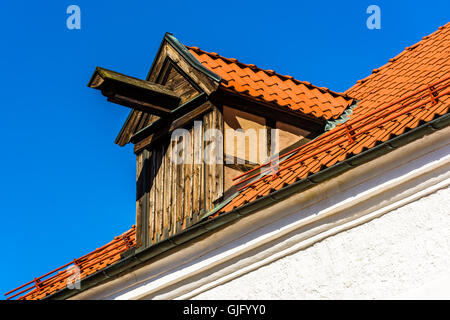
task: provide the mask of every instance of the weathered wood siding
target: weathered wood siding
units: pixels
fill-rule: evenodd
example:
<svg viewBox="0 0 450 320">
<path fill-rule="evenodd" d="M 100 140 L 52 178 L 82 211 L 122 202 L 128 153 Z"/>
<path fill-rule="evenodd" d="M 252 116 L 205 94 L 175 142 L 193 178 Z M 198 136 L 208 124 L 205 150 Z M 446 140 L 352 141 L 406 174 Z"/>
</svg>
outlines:
<svg viewBox="0 0 450 320">
<path fill-rule="evenodd" d="M 173 64 L 169 69 L 167 73 L 167 78 L 165 79 L 164 86 L 175 92 L 181 98 L 180 105 L 190 100 L 199 94 L 199 89 L 197 89 L 188 81 L 187 81 L 185 76 L 183 75 L 181 70 L 177 70 L 177 67 Z"/>
<path fill-rule="evenodd" d="M 170 61 L 160 60 L 157 69 L 160 70 L 160 73 L 149 79 L 165 86 L 180 96 L 180 105 L 190 100 L 200 94 L 201 90 L 193 83 L 187 80 L 187 77 L 182 70 Z M 129 140 L 133 134 L 144 128 L 159 118 L 158 116 L 137 110 L 131 110 L 130 118 L 123 130 L 116 139 L 116 143 L 122 146 L 129 142 Z"/>
<path fill-rule="evenodd" d="M 215 201 L 222 199 L 224 188 L 224 170 L 223 163 L 217 160 L 205 162 L 206 154 L 213 157 L 216 152 L 222 152 L 219 159 L 223 156 L 223 140 L 217 139 L 212 146 L 210 141 L 205 141 L 205 134 L 210 129 L 216 129 L 223 132 L 223 122 L 222 113 L 215 107 L 210 111 L 184 127 L 189 134 L 189 138 L 182 137 L 176 141 L 171 140 L 171 136 L 163 138 L 156 144 L 142 151 L 137 154 L 137 190 L 136 215 L 138 244 L 146 246 L 156 243 L 181 231 L 198 221 L 203 214 L 213 209 Z M 179 151 L 180 158 L 184 158 L 184 163 L 176 164 L 174 159 L 175 151 Z"/>
</svg>

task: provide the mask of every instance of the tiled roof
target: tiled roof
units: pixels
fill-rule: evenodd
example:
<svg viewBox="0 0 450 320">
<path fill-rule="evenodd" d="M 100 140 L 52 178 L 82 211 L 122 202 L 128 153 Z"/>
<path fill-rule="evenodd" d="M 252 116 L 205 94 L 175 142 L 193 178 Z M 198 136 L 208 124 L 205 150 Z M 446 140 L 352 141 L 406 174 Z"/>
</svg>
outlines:
<svg viewBox="0 0 450 320">
<path fill-rule="evenodd" d="M 310 175 L 359 153 L 417 126 L 449 112 L 450 100 L 450 22 L 392 59 L 384 66 L 375 70 L 370 76 L 357 82 L 355 86 L 346 91 L 347 94 L 360 100 L 352 112 L 350 120 L 338 126 L 291 153 L 287 160 L 274 171 L 268 166 L 262 169 L 274 173 L 258 179 L 250 186 L 242 189 L 239 195 L 212 217 L 225 213 Z M 129 230 L 106 245 L 88 254 L 14 290 L 9 296 L 24 299 L 41 299 L 65 287 L 67 278 L 71 275 L 64 269 L 75 263 L 80 267 L 82 279 L 120 260 L 121 253 L 135 245 L 135 230 L 134 226 Z M 267 83 L 267 78 L 274 82 L 300 83 L 279 75 L 244 65 L 191 47 L 191 51 L 205 65 L 228 81 L 227 87 L 242 92 L 248 90 L 247 94 L 257 97 L 256 93 L 262 91 L 253 88 L 261 88 L 263 82 Z M 322 109 L 324 114 L 332 118 L 343 111 L 335 112 Z M 324 88 L 323 95 L 333 94 Z M 273 94 L 277 99 L 282 99 L 278 92 Z M 256 75 L 264 80 L 254 82 Z M 248 77 L 241 77 L 244 71 L 249 73 Z M 241 79 L 250 78 L 253 72 L 253 81 Z M 252 88 L 243 89 L 251 84 Z M 318 116 L 321 111 L 315 111 Z"/>
<path fill-rule="evenodd" d="M 257 100 L 275 104 L 307 115 L 311 115 L 317 118 L 323 118 L 327 120 L 336 118 L 355 100 L 345 94 L 337 93 L 323 87 L 318 87 L 308 82 L 294 79 L 292 76 L 285 75 L 281 75 L 272 70 L 267 70 L 261 69 L 251 64 L 245 64 L 235 59 L 226 58 L 221 56 L 216 53 L 209 53 L 196 47 L 187 47 L 192 54 L 206 67 L 221 77 L 224 81 L 221 82 L 222 88 L 242 94 Z"/>
<path fill-rule="evenodd" d="M 7 293 L 10 299 L 12 298 L 24 300 L 39 300 L 61 289 L 66 288 L 68 279 L 71 282 L 75 277 L 73 266 L 79 267 L 79 279 L 81 280 L 114 263 L 120 259 L 123 252 L 135 246 L 135 225 L 132 228 L 105 245 L 84 256 L 62 266 L 14 290 L 14 292 Z"/>
<path fill-rule="evenodd" d="M 279 163 L 279 167 L 274 169 L 268 164 L 260 169 L 268 173 L 265 177 L 260 177 L 256 170 L 241 177 L 240 183 L 241 193 L 214 216 L 227 212 L 275 191 L 346 159 L 362 152 L 418 126 L 422 123 L 449 112 L 450 98 L 449 94 L 450 56 L 450 22 L 416 44 L 407 48 L 381 68 L 375 69 L 371 75 L 355 84 L 346 93 L 360 100 L 351 115 L 349 120 L 289 154 L 289 158 Z"/>
<path fill-rule="evenodd" d="M 409 47 L 393 58 L 391 58 L 387 64 L 379 68 L 373 70 L 371 75 L 359 81 L 352 87 L 345 92 L 353 96 L 361 100 L 354 112 L 354 119 L 363 116 L 375 108 L 384 106 L 412 92 L 441 79 L 450 74 L 450 23 L 447 23 L 432 34 L 427 36 L 423 37 L 421 41 Z M 429 121 L 428 117 L 422 120 Z"/>
</svg>

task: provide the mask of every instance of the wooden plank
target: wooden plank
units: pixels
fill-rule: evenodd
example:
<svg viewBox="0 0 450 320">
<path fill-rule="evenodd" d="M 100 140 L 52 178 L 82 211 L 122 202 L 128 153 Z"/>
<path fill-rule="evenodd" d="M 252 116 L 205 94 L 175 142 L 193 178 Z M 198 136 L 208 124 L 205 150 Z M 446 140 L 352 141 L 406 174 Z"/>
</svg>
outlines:
<svg viewBox="0 0 450 320">
<path fill-rule="evenodd" d="M 132 90 L 140 90 L 138 92 L 148 93 L 151 97 L 152 96 L 164 99 L 165 104 L 178 104 L 180 99 L 178 95 L 165 86 L 148 80 L 143 80 L 100 67 L 96 67 L 96 68 L 90 82 L 88 83 L 88 87 L 103 90 L 118 90 L 123 88 L 128 92 Z M 111 88 L 107 87 L 111 84 Z"/>
<path fill-rule="evenodd" d="M 137 247 L 142 247 L 143 244 L 142 233 L 143 235 L 142 228 L 143 223 L 142 218 L 142 213 L 143 189 L 143 182 L 141 177 L 142 173 L 143 163 L 143 154 L 141 151 L 136 157 L 136 243 Z"/>
<path fill-rule="evenodd" d="M 174 182 L 177 186 L 176 197 L 177 201 L 176 222 L 176 231 L 174 232 L 179 232 L 181 224 L 184 214 L 184 166 L 186 166 L 182 163 L 176 165 L 177 169 L 177 180 Z M 184 137 L 180 137 L 178 141 L 178 147 L 182 149 L 177 149 L 178 154 L 182 157 L 184 156 L 184 147 L 186 139 Z"/>
<path fill-rule="evenodd" d="M 274 119 L 302 128 L 302 129 L 317 133 L 323 132 L 323 130 L 326 120 L 320 119 L 313 116 L 303 114 L 289 109 L 288 107 L 282 108 L 278 105 L 261 101 L 255 101 L 254 99 L 241 95 L 240 95 L 228 90 L 220 90 L 211 97 L 211 102 L 216 105 L 225 105 L 256 115 L 266 118 Z"/>
<path fill-rule="evenodd" d="M 192 111 L 193 117 L 197 116 L 195 110 L 200 107 L 207 102 L 207 95 L 203 93 L 187 102 L 178 108 L 172 111 L 168 117 L 159 118 L 147 126 L 135 131 L 136 133 L 131 137 L 130 142 L 137 143 L 155 133 L 163 134 L 170 132 L 170 126 L 172 122 L 176 121 L 181 118 L 184 119 L 183 117 L 190 114 Z M 187 124 L 189 123 L 184 123 L 183 126 Z"/>
<path fill-rule="evenodd" d="M 199 94 L 201 90 L 193 86 L 188 79 L 188 77 L 182 70 L 172 63 L 171 64 L 170 71 L 164 84 L 168 88 L 174 92 L 174 93 L 180 97 L 180 105 L 188 101 L 193 98 Z"/>
<path fill-rule="evenodd" d="M 176 50 L 169 46 L 167 48 L 167 56 L 186 74 L 204 91 L 208 94 L 210 94 L 215 91 L 218 87 L 218 83 L 207 76 L 190 65 L 184 58 L 180 56 Z"/>
<path fill-rule="evenodd" d="M 144 113 L 139 124 L 136 126 L 136 130 L 133 132 L 137 132 L 143 128 L 146 127 L 159 118 L 158 116 L 151 114 L 146 114 Z"/>
<path fill-rule="evenodd" d="M 180 96 L 182 101 L 187 101 L 193 97 L 199 92 L 204 92 L 210 94 L 216 91 L 219 85 L 218 83 L 193 67 L 167 42 L 163 42 L 152 65 L 151 69 L 146 79 L 147 80 L 156 84 L 163 84 L 171 76 L 166 74 L 175 70 L 188 80 L 182 85 L 178 82 L 174 80 L 169 83 L 173 86 L 173 90 Z M 131 124 L 126 124 L 126 127 L 123 128 L 123 132 L 117 140 L 122 146 L 129 142 L 132 134 L 136 132 Z M 132 118 L 141 117 L 143 113 L 139 113 L 134 109 Z M 186 84 L 189 83 L 191 87 Z"/>
<path fill-rule="evenodd" d="M 137 153 L 143 149 L 150 146 L 161 138 L 171 134 L 172 131 L 183 126 L 187 125 L 187 124 L 211 109 L 212 107 L 211 103 L 206 102 L 197 108 L 193 110 L 185 115 L 175 120 L 169 125 L 165 128 L 153 133 L 152 134 L 136 143 L 134 147 L 134 152 Z"/>
<path fill-rule="evenodd" d="M 185 153 L 184 178 L 184 207 L 183 226 L 183 230 L 186 226 L 186 219 L 190 218 L 192 214 L 192 180 L 193 172 L 192 174 L 193 168 L 193 141 L 192 136 L 193 132 L 193 128 L 190 128 L 189 133 L 189 139 L 186 140 L 184 145 L 186 154 Z"/>
<path fill-rule="evenodd" d="M 167 45 L 163 45 L 160 49 L 152 65 L 148 75 L 147 74 L 146 80 L 158 83 L 161 83 L 160 78 L 161 80 L 161 74 L 167 66 L 166 64 L 167 58 Z"/>
<path fill-rule="evenodd" d="M 201 157 L 200 178 L 200 183 L 199 187 L 200 191 L 200 209 L 199 214 L 203 213 L 206 209 L 205 210 L 206 198 L 206 182 L 205 177 L 206 173 L 205 154 L 205 129 L 206 131 L 204 117 L 203 115 L 202 122 L 201 134 L 202 140 L 200 141 L 201 147 Z"/>
<path fill-rule="evenodd" d="M 267 142 L 266 147 L 267 154 L 266 156 L 267 158 L 271 156 L 272 154 L 272 147 L 271 143 L 272 137 L 272 129 L 276 129 L 276 120 L 274 119 L 268 119 L 267 117 L 266 122 L 266 144 Z M 260 159 L 260 161 L 265 161 L 265 159 Z"/>
<path fill-rule="evenodd" d="M 187 221 L 189 226 L 192 219 L 192 218 L 196 211 L 196 206 L 198 209 L 198 203 L 195 197 L 195 190 L 197 189 L 195 184 L 196 182 L 196 167 L 199 167 L 196 163 L 196 153 L 195 155 L 196 150 L 195 143 L 196 143 L 195 134 L 196 129 L 193 124 L 190 131 L 191 133 L 191 150 L 192 156 L 191 177 L 191 212 L 188 220 Z"/>
<path fill-rule="evenodd" d="M 136 110 L 131 110 L 130 121 L 125 123 L 116 139 L 116 143 L 122 146 L 126 145 L 130 140 L 133 134 L 140 130 L 136 126 L 136 120 L 139 120 L 143 115 L 142 111 Z M 149 73 L 145 79 L 153 82 L 160 83 L 157 79 L 159 75 L 165 71 L 162 69 L 166 57 L 165 48 L 161 48 L 156 57 L 154 61 L 151 69 Z"/>
<path fill-rule="evenodd" d="M 203 173 L 202 167 L 203 157 L 202 153 L 203 149 L 202 147 L 203 135 L 203 121 L 194 122 L 193 133 L 193 170 L 192 184 L 193 184 L 192 194 L 193 198 L 192 209 L 193 213 L 198 214 L 202 207 L 202 171 Z"/>
<path fill-rule="evenodd" d="M 176 232 L 176 228 L 177 212 L 179 209 L 180 204 L 179 204 L 177 196 L 178 184 L 177 182 L 179 178 L 179 176 L 177 168 L 178 167 L 176 163 L 172 161 L 172 179 L 171 188 L 172 194 L 171 196 L 173 201 L 171 217 L 171 234 L 177 233 Z M 176 141 L 172 141 L 172 152 L 175 152 L 177 149 Z"/>
<path fill-rule="evenodd" d="M 163 217 L 164 223 L 163 222 L 164 232 L 166 232 L 165 236 L 169 236 L 171 228 L 171 217 L 173 201 L 172 200 L 172 189 L 171 187 L 173 182 L 172 179 L 172 171 L 173 165 L 171 161 L 172 144 L 170 140 L 166 144 L 166 151 L 164 157 L 165 174 L 164 177 L 164 209 Z"/>
<path fill-rule="evenodd" d="M 208 157 L 206 167 L 206 189 L 207 193 L 206 198 L 206 212 L 210 211 L 212 202 L 213 190 L 213 167 L 214 167 L 211 163 L 214 152 L 214 148 L 212 148 L 213 144 L 211 142 L 211 134 L 207 141 L 207 146 L 206 153 Z M 213 109 L 207 116 L 205 121 L 207 121 L 206 130 L 209 131 L 212 127 L 212 123 Z"/>
<path fill-rule="evenodd" d="M 139 120 L 141 116 L 142 112 L 137 110 L 132 110 L 127 118 L 126 122 L 125 122 L 115 140 L 115 143 L 119 145 L 120 146 L 125 146 L 130 140 L 133 135 L 137 130 L 136 129 L 136 124 Z"/>
<path fill-rule="evenodd" d="M 205 194 L 205 209 L 207 213 L 211 209 L 212 199 L 212 185 L 213 181 L 211 160 L 213 155 L 213 150 L 211 142 L 210 130 L 212 127 L 212 111 L 204 116 L 205 138 L 205 152 L 204 150 L 205 156 L 205 185 L 206 189 Z"/>
<path fill-rule="evenodd" d="M 153 240 L 155 243 L 159 241 L 159 227 L 160 223 L 158 213 L 160 203 L 159 200 L 159 191 L 160 193 L 159 186 L 158 176 L 159 170 L 159 146 L 155 146 L 154 151 L 155 155 L 154 160 L 154 174 L 155 172 L 153 185 L 154 193 L 154 200 L 153 221 L 154 225 L 153 228 L 154 234 L 154 238 Z"/>
<path fill-rule="evenodd" d="M 163 193 L 163 180 L 164 168 L 162 160 L 163 146 L 156 147 L 156 168 L 155 191 L 155 227 L 156 241 L 159 241 L 162 231 L 162 225 Z"/>
<path fill-rule="evenodd" d="M 131 97 L 127 97 L 119 94 L 115 94 L 110 97 L 108 97 L 107 101 L 111 102 L 145 112 L 163 117 L 170 115 L 171 110 L 145 101 L 136 99 Z"/>
<path fill-rule="evenodd" d="M 214 193 L 212 199 L 213 203 L 222 199 L 224 190 L 224 168 L 223 164 L 224 158 L 223 160 L 224 151 L 223 153 L 224 147 L 224 127 L 222 114 L 219 109 L 215 106 L 213 113 L 213 127 L 219 131 L 222 135 L 222 139 L 215 139 L 216 145 L 216 155 L 220 156 L 216 161 L 214 168 Z"/>
<path fill-rule="evenodd" d="M 151 185 L 150 174 L 150 168 L 151 166 L 150 161 L 151 153 L 147 150 L 143 150 L 143 167 L 142 171 L 143 189 L 143 198 L 142 217 L 143 225 L 142 229 L 143 233 L 142 237 L 144 242 L 143 245 L 148 246 L 150 243 L 149 239 L 150 235 L 148 231 L 149 215 L 149 204 L 150 198 L 149 194 Z"/>
<path fill-rule="evenodd" d="M 126 107 L 132 108 L 160 116 L 165 116 L 180 105 L 181 98 L 176 93 L 165 86 L 147 81 L 128 76 L 109 70 L 97 67 L 92 79 L 88 85 L 93 88 L 101 90 L 101 93 L 106 96 L 108 101 L 122 105 Z"/>
<path fill-rule="evenodd" d="M 155 235 L 155 204 L 156 200 L 155 195 L 156 195 L 155 188 L 156 166 L 156 153 L 153 149 L 149 158 L 149 194 L 148 213 L 147 218 L 148 216 L 148 244 L 154 243 Z"/>
</svg>

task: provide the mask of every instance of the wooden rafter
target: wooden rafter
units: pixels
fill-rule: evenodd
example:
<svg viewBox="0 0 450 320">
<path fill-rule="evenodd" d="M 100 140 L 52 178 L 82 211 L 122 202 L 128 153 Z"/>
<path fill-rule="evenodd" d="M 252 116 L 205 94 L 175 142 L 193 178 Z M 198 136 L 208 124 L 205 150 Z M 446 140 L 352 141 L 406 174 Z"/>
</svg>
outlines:
<svg viewBox="0 0 450 320">
<path fill-rule="evenodd" d="M 108 101 L 112 102 L 135 109 L 163 117 L 167 115 L 180 104 L 180 97 L 172 91 L 162 85 L 128 76 L 122 74 L 117 72 L 97 67 L 91 79 L 88 84 L 89 87 L 96 89 L 101 90 L 102 94 L 108 98 Z"/>
</svg>

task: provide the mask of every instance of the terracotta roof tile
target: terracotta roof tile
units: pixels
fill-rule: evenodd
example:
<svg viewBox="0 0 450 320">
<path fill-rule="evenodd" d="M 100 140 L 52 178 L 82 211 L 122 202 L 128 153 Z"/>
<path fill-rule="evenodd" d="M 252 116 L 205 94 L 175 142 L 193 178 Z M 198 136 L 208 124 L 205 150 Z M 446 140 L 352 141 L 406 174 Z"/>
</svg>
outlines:
<svg viewBox="0 0 450 320">
<path fill-rule="evenodd" d="M 288 75 L 281 75 L 272 70 L 267 70 L 261 69 L 251 64 L 245 64 L 235 59 L 226 58 L 221 56 L 216 53 L 210 53 L 202 50 L 196 47 L 187 47 L 192 54 L 207 68 L 220 76 L 225 81 L 221 83 L 222 88 L 237 92 L 267 102 L 275 103 L 280 106 L 289 108 L 307 115 L 312 115 L 318 118 L 331 119 L 337 118 L 347 107 L 353 103 L 354 99 L 345 94 L 334 92 L 326 88 L 315 86 L 305 81 L 299 81 Z"/>
<path fill-rule="evenodd" d="M 6 294 L 10 296 L 8 299 L 13 298 L 23 300 L 39 300 L 59 290 L 66 288 L 68 279 L 72 274 L 69 268 L 75 265 L 79 267 L 80 273 L 80 280 L 105 268 L 121 259 L 121 253 L 135 246 L 135 225 L 131 229 L 119 236 L 114 238 L 114 240 L 105 245 L 82 257 L 74 260 L 74 262 L 69 263 L 36 279 L 38 281 L 32 281 L 14 290 L 15 291 Z"/>
<path fill-rule="evenodd" d="M 354 108 L 349 120 L 291 153 L 289 158 L 280 164 L 279 169 L 275 175 L 271 174 L 268 164 L 259 170 L 267 171 L 268 175 L 262 177 L 255 171 L 242 176 L 240 181 L 241 193 L 211 218 L 230 211 L 269 193 L 335 164 L 387 140 L 436 117 L 449 112 L 450 95 L 450 48 L 448 44 L 450 40 L 450 23 L 435 32 L 390 60 L 386 65 L 373 70 L 373 74 L 359 81 L 345 93 L 359 100 L 358 105 Z M 345 126 L 351 124 L 355 129 L 352 143 L 346 139 Z M 439 96 L 437 103 L 433 103 L 428 86 L 434 83 L 434 94 Z M 411 98 L 406 98 L 413 93 Z"/>
</svg>

